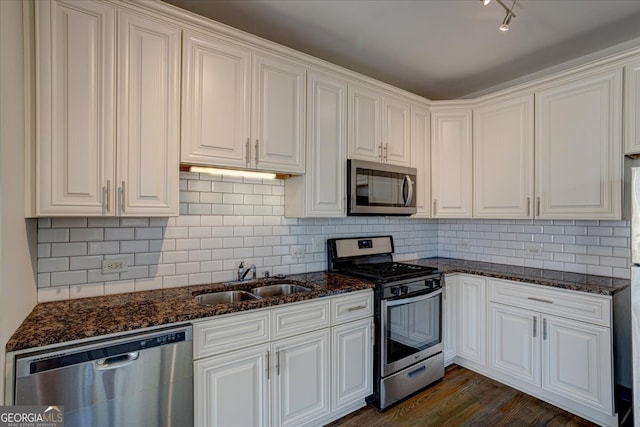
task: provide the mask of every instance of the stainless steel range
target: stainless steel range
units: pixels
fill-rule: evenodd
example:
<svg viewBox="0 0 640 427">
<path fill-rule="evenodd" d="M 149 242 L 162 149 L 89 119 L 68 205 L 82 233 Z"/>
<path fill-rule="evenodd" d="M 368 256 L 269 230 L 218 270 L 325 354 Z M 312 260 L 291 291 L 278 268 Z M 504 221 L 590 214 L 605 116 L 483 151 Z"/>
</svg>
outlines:
<svg viewBox="0 0 640 427">
<path fill-rule="evenodd" d="M 375 281 L 375 314 L 374 393 L 368 402 L 382 411 L 444 376 L 444 362 L 442 336 L 442 273 L 434 268 L 403 263 L 393 262 L 393 236 L 328 239 L 327 243 L 329 270 L 347 275 Z"/>
</svg>

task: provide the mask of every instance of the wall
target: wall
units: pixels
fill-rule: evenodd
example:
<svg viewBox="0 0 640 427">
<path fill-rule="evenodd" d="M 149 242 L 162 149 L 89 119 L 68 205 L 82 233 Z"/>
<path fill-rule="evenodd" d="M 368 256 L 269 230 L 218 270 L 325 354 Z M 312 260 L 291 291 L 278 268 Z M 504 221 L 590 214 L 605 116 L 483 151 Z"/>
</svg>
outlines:
<svg viewBox="0 0 640 427">
<path fill-rule="evenodd" d="M 215 282 L 233 279 L 240 261 L 244 260 L 246 266 L 255 264 L 260 275 L 267 269 L 272 274 L 289 274 L 325 270 L 327 265 L 325 240 L 330 237 L 361 235 L 391 234 L 394 238 L 395 250 L 398 260 L 437 256 L 437 222 L 409 218 L 353 217 L 334 219 L 298 219 L 284 218 L 284 181 L 243 178 L 182 172 L 180 182 L 181 216 L 174 218 L 58 218 L 38 219 L 38 301 L 45 301 Z M 126 258 L 129 266 L 127 273 L 101 274 L 101 259 Z M 304 258 L 292 258 L 291 249 L 298 246 L 304 249 Z"/>
<path fill-rule="evenodd" d="M 2 0 L 0 4 L 0 115 L 0 289 L 0 384 L 4 385 L 5 371 L 5 343 L 36 303 L 36 290 L 32 258 L 35 263 L 35 253 L 31 256 L 29 243 L 35 247 L 36 229 L 34 220 L 24 220 L 24 143 L 25 139 L 24 116 L 24 81 L 25 71 L 23 67 L 23 0 Z M 4 402 L 4 386 L 0 386 L 0 403 Z"/>
<path fill-rule="evenodd" d="M 38 300 L 44 301 L 199 284 L 233 279 L 241 260 L 247 265 L 255 264 L 260 275 L 267 269 L 272 274 L 292 274 L 326 269 L 325 238 L 342 236 L 388 234 L 394 237 L 396 259 L 401 260 L 423 257 L 442 256 L 629 278 L 630 230 L 628 221 L 448 220 L 372 217 L 353 217 L 334 219 L 295 219 L 283 217 L 284 182 L 280 180 L 265 180 L 181 172 L 181 216 L 174 218 L 48 218 L 38 220 Z M 114 258 L 126 258 L 129 268 L 127 273 L 102 274 L 101 261 Z M 290 254 L 293 247 L 303 247 L 305 257 L 293 258 Z M 531 246 L 541 248 L 540 255 L 530 255 L 527 250 Z"/>
<path fill-rule="evenodd" d="M 438 226 L 438 256 L 458 258 L 590 274 L 630 278 L 630 221 L 541 220 L 440 220 Z M 530 254 L 529 248 L 536 248 L 540 250 L 540 254 Z"/>
</svg>

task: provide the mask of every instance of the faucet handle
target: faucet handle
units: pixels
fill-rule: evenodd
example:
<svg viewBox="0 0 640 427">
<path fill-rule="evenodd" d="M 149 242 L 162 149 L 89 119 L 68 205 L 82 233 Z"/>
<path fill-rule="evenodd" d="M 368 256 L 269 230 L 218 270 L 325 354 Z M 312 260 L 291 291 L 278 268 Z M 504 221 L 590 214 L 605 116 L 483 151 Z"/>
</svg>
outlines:
<svg viewBox="0 0 640 427">
<path fill-rule="evenodd" d="M 270 277 L 270 272 L 267 270 L 265 270 L 263 274 L 264 274 L 264 278 L 267 279 Z"/>
</svg>

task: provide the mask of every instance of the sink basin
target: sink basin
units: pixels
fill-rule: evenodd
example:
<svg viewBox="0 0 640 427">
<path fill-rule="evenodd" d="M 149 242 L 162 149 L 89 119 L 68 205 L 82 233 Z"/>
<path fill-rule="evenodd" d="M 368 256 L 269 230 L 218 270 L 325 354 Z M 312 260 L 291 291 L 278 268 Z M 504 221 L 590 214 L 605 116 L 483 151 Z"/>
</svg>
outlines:
<svg viewBox="0 0 640 427">
<path fill-rule="evenodd" d="M 214 305 L 232 303 L 236 303 L 244 301 L 254 300 L 260 297 L 251 293 L 243 291 L 226 291 L 224 292 L 215 292 L 198 295 L 196 297 L 197 301 L 202 304 Z"/>
<path fill-rule="evenodd" d="M 266 286 L 255 288 L 251 291 L 254 294 L 264 298 L 268 297 L 288 295 L 303 292 L 308 292 L 312 290 L 310 289 L 296 284 L 288 283 L 282 283 L 280 284 L 268 285 Z"/>
</svg>

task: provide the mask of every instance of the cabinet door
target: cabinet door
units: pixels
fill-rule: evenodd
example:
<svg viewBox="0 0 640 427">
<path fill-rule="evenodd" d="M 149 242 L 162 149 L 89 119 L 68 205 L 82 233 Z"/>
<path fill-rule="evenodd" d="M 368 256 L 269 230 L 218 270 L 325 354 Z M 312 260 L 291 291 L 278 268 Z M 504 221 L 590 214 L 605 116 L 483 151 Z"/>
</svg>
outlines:
<svg viewBox="0 0 640 427">
<path fill-rule="evenodd" d="M 459 357 L 466 359 L 484 366 L 486 363 L 486 280 L 483 278 L 464 275 L 460 275 L 457 280 L 458 314 L 457 319 L 458 325 L 457 353 Z"/>
<path fill-rule="evenodd" d="M 250 158 L 247 149 L 247 142 L 250 135 L 250 109 L 251 105 L 250 74 L 251 59 L 249 50 L 214 37 L 193 33 L 185 32 L 183 39 L 182 99 L 182 125 L 181 162 L 217 166 L 248 167 Z"/>
<path fill-rule="evenodd" d="M 268 375 L 269 345 L 265 344 L 219 356 L 207 358 L 194 362 L 194 395 L 195 427 L 205 427 L 253 426 L 260 427 L 269 426 L 269 380 Z"/>
<path fill-rule="evenodd" d="M 472 164 L 471 109 L 442 109 L 431 111 L 431 155 L 432 187 L 433 209 L 432 216 L 436 218 L 469 218 L 472 214 Z"/>
<path fill-rule="evenodd" d="M 640 60 L 630 64 L 625 67 L 625 150 L 625 154 L 640 154 Z"/>
<path fill-rule="evenodd" d="M 120 12 L 118 16 L 119 37 L 118 56 L 119 64 L 118 85 L 118 170 L 122 216 L 144 215 L 151 216 L 178 215 L 180 120 L 180 90 L 181 30 L 168 24 L 130 13 Z"/>
<path fill-rule="evenodd" d="M 251 161 L 255 168 L 279 172 L 304 173 L 305 145 L 305 116 L 306 97 L 305 68 L 297 63 L 280 58 L 257 54 L 253 54 L 253 80 L 252 157 Z"/>
<path fill-rule="evenodd" d="M 533 163 L 534 159 L 533 142 L 533 94 L 517 98 L 488 104 L 473 110 L 473 166 L 474 176 L 473 185 L 474 195 L 473 200 L 474 204 L 473 215 L 479 218 L 531 218 L 533 213 L 531 204 L 533 195 Z"/>
<path fill-rule="evenodd" d="M 332 356 L 331 360 L 332 370 L 332 380 L 331 407 L 332 411 L 337 411 L 369 396 L 372 392 L 372 380 L 373 374 L 372 355 L 373 349 L 372 318 L 367 318 L 337 326 L 332 328 Z"/>
<path fill-rule="evenodd" d="M 516 379 L 540 387 L 540 325 L 540 315 L 535 312 L 511 307 L 506 305 L 489 303 L 489 366 L 502 374 L 508 375 Z"/>
<path fill-rule="evenodd" d="M 330 408 L 329 399 L 329 329 L 305 334 L 272 343 L 272 355 L 274 355 L 275 373 L 272 378 L 273 388 L 273 426 L 297 426 L 314 420 L 329 413 Z"/>
<path fill-rule="evenodd" d="M 402 99 L 388 95 L 385 95 L 383 99 L 383 126 L 382 130 L 383 136 L 383 162 L 404 166 L 410 166 L 411 160 L 410 116 L 410 104 Z"/>
<path fill-rule="evenodd" d="M 446 365 L 453 363 L 453 359 L 456 355 L 456 339 L 457 295 L 457 276 L 445 276 L 445 282 L 443 290 L 443 311 L 442 315 L 443 323 L 443 340 L 445 364 Z"/>
<path fill-rule="evenodd" d="M 544 389 L 612 415 L 613 411 L 612 360 L 611 361 L 612 347 L 610 329 L 594 325 L 551 316 L 543 315 L 542 372 L 542 385 Z"/>
<path fill-rule="evenodd" d="M 347 87 L 346 82 L 318 72 L 310 72 L 308 82 L 307 148 L 308 146 L 307 158 L 306 183 L 307 215 L 315 217 L 339 217 L 345 215 L 346 167 L 346 107 Z"/>
<path fill-rule="evenodd" d="M 103 3 L 79 1 L 36 2 L 37 86 L 36 119 L 38 124 L 36 153 L 37 157 L 36 212 L 37 216 L 109 215 L 115 213 L 115 126 L 115 9 Z"/>
<path fill-rule="evenodd" d="M 431 193 L 430 128 L 430 117 L 427 109 L 412 105 L 411 108 L 411 151 L 413 154 L 411 157 L 411 167 L 417 168 L 417 187 L 418 191 L 416 194 L 417 216 L 426 217 L 430 217 Z"/>
<path fill-rule="evenodd" d="M 355 84 L 349 84 L 349 127 L 348 158 L 378 162 L 382 161 L 382 139 L 380 122 L 381 108 L 381 98 L 379 93 L 373 89 Z"/>
<path fill-rule="evenodd" d="M 615 70 L 559 85 L 535 94 L 536 116 L 535 148 L 536 152 L 536 216 L 543 218 L 591 219 L 621 219 L 622 167 L 622 151 L 621 138 L 622 122 L 621 107 L 622 70 Z"/>
</svg>

